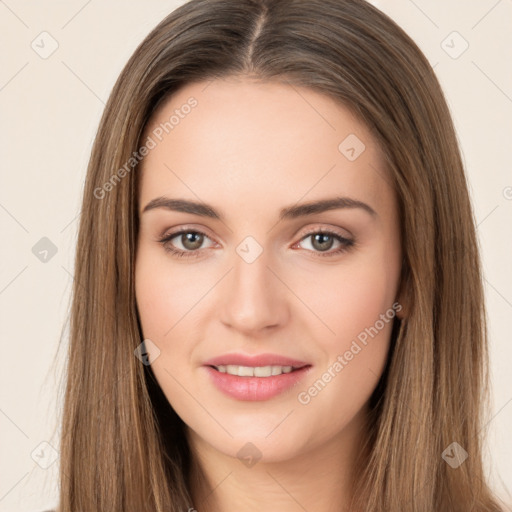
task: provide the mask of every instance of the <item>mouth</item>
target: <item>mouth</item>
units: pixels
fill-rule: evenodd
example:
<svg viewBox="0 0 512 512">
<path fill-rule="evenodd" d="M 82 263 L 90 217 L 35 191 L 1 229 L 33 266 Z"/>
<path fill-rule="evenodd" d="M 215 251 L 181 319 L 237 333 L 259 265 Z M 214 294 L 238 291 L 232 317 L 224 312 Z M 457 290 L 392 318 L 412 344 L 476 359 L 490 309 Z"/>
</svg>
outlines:
<svg viewBox="0 0 512 512">
<path fill-rule="evenodd" d="M 204 365 L 205 369 L 211 382 L 218 391 L 230 398 L 239 401 L 265 401 L 291 390 L 303 381 L 312 367 L 309 363 L 301 366 L 281 365 L 251 366 L 229 365 Z"/>
<path fill-rule="evenodd" d="M 257 377 L 266 378 L 291 373 L 311 365 L 305 365 L 298 366 L 289 366 L 291 365 L 284 366 L 278 365 L 256 366 L 226 365 L 209 365 L 209 367 L 219 372 L 240 377 Z"/>
</svg>

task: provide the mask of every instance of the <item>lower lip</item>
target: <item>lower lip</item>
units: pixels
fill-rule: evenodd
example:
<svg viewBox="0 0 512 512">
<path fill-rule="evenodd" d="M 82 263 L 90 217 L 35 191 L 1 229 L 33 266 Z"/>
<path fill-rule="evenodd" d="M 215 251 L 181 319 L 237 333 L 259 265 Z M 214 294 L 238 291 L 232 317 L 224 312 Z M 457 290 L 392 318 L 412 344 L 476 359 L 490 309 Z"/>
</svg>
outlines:
<svg viewBox="0 0 512 512">
<path fill-rule="evenodd" d="M 291 388 L 299 383 L 310 369 L 309 365 L 288 373 L 267 377 L 242 377 L 220 372 L 214 368 L 205 365 L 205 367 L 214 385 L 221 391 L 227 395 L 238 400 L 253 401 L 258 401 L 267 400 Z"/>
</svg>

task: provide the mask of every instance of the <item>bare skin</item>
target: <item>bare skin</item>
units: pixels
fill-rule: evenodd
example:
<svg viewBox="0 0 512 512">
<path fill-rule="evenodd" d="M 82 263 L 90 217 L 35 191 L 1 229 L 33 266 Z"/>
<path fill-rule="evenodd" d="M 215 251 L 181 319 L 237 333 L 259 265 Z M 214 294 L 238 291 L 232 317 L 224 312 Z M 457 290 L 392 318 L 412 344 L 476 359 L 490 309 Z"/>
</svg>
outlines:
<svg viewBox="0 0 512 512">
<path fill-rule="evenodd" d="M 167 398 L 187 426 L 187 435 L 193 452 L 207 479 L 200 485 L 194 485 L 192 507 L 201 512 L 255 511 L 282 512 L 347 510 L 354 464 L 364 438 L 368 401 L 382 373 L 388 353 L 393 315 L 402 316 L 401 306 L 395 307 L 402 259 L 397 204 L 380 152 L 368 130 L 344 107 L 325 96 L 305 88 L 233 78 L 187 85 L 159 107 L 146 129 L 145 138 L 193 96 L 198 104 L 171 129 L 144 158 L 138 199 L 140 223 L 136 264 L 136 298 L 144 335 L 161 351 L 150 366 Z M 250 354 L 272 353 L 298 359 L 311 365 L 308 373 L 295 386 L 267 400 L 245 401 L 228 396 L 212 385 L 204 361 L 231 352 Z M 278 220 L 282 208 L 341 196 L 367 204 L 375 213 L 363 207 L 344 207 Z M 162 196 L 207 203 L 223 216 L 219 219 L 159 207 L 143 211 L 148 202 Z M 354 143 L 338 147 L 352 133 L 366 146 L 363 152 L 350 150 Z M 178 235 L 163 244 L 158 240 L 182 227 L 205 235 Z M 164 248 L 187 252 L 190 256 L 178 258 Z M 323 382 L 319 391 L 309 390 L 319 379 Z M 327 231 L 335 235 L 317 238 L 314 234 Z M 245 445 L 249 458 L 237 455 Z M 250 264 L 243 255 L 256 255 L 260 253 Z"/>
</svg>

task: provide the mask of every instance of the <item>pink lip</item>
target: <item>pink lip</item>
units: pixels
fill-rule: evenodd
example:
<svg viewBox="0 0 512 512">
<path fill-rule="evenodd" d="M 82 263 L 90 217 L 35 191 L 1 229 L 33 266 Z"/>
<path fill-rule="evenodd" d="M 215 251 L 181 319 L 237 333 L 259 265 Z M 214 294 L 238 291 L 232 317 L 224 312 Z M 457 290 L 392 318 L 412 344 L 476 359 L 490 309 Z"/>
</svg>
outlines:
<svg viewBox="0 0 512 512">
<path fill-rule="evenodd" d="M 222 392 L 235 399 L 249 401 L 258 401 L 270 399 L 298 384 L 301 379 L 310 371 L 311 365 L 302 361 L 273 354 L 262 354 L 255 356 L 250 356 L 242 354 L 228 354 L 216 357 L 207 361 L 204 366 L 213 384 Z M 242 377 L 220 372 L 213 367 L 222 365 L 256 366 L 291 366 L 295 369 L 288 373 L 266 377 Z"/>
<path fill-rule="evenodd" d="M 306 362 L 274 354 L 268 354 L 268 353 L 252 356 L 245 354 L 241 354 L 231 353 L 212 358 L 205 362 L 204 365 L 208 366 L 231 365 L 259 367 L 266 366 L 290 366 L 298 368 L 308 365 Z"/>
<path fill-rule="evenodd" d="M 260 401 L 269 399 L 281 393 L 298 384 L 301 379 L 307 374 L 311 367 L 308 365 L 288 373 L 267 377 L 242 377 L 220 372 L 213 367 L 207 366 L 205 368 L 214 385 L 222 392 L 229 396 L 238 400 L 253 401 Z"/>
</svg>

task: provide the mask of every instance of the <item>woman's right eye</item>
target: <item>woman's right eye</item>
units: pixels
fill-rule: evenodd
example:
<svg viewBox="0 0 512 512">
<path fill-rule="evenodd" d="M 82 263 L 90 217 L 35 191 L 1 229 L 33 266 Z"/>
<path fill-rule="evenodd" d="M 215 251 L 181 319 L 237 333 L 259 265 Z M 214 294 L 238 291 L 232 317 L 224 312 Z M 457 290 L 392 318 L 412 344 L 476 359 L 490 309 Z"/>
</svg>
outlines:
<svg viewBox="0 0 512 512">
<path fill-rule="evenodd" d="M 197 257 L 199 254 L 199 250 L 205 240 L 210 238 L 205 234 L 196 230 L 190 230 L 184 229 L 179 231 L 167 234 L 158 241 L 163 245 L 164 250 L 172 254 L 177 257 Z M 176 248 L 175 242 L 171 242 L 176 239 L 177 239 L 183 248 Z"/>
</svg>

